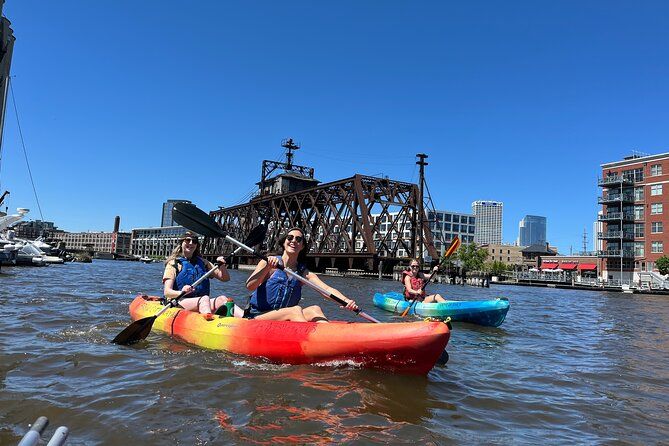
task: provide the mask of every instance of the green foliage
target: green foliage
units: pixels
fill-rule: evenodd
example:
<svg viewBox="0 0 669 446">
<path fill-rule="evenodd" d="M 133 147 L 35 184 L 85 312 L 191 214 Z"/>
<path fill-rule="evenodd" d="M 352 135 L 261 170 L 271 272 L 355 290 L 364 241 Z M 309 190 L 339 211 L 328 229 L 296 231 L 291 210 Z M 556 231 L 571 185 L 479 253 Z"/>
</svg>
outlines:
<svg viewBox="0 0 669 446">
<path fill-rule="evenodd" d="M 491 262 L 486 262 L 484 266 L 485 271 L 490 272 L 492 275 L 499 276 L 509 270 L 509 266 L 501 261 L 496 260 Z"/>
<path fill-rule="evenodd" d="M 451 257 L 456 260 L 459 260 L 464 271 L 478 271 L 483 270 L 485 261 L 488 256 L 487 250 L 478 247 L 475 243 L 473 243 L 466 245 L 461 245 L 457 252 Z"/>
<path fill-rule="evenodd" d="M 660 274 L 665 275 L 669 273 L 669 257 L 665 256 L 661 256 L 656 262 L 656 267 L 657 267 Z"/>
</svg>

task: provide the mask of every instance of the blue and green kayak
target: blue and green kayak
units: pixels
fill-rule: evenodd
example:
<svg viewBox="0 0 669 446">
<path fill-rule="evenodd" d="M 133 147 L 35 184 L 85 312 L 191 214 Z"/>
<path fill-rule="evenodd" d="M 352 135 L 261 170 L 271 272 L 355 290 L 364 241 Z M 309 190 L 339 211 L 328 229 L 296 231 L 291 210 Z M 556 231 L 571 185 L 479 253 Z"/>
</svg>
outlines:
<svg viewBox="0 0 669 446">
<path fill-rule="evenodd" d="M 459 321 L 494 327 L 501 325 L 504 321 L 510 305 L 508 299 L 503 297 L 491 300 L 469 301 L 449 301 L 437 303 L 416 303 L 408 312 L 417 316 L 443 319 L 450 317 L 452 321 Z M 412 303 L 405 300 L 403 294 L 396 292 L 389 292 L 384 294 L 376 293 L 373 300 L 375 306 L 390 312 L 401 314 Z"/>
</svg>

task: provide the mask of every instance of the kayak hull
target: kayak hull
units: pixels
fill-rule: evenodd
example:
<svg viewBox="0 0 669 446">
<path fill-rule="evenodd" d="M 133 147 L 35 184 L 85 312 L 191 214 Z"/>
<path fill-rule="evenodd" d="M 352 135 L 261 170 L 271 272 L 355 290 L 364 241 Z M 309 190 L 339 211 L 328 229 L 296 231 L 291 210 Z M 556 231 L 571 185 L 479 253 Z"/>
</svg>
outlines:
<svg viewBox="0 0 669 446">
<path fill-rule="evenodd" d="M 408 312 L 417 316 L 443 319 L 449 317 L 454 321 L 468 322 L 480 325 L 497 327 L 503 323 L 510 306 L 508 299 L 504 298 L 499 298 L 491 300 L 471 301 L 448 301 L 440 303 L 415 303 Z M 382 293 L 375 293 L 373 301 L 376 307 L 395 313 L 402 314 L 411 303 L 405 300 L 403 294 L 396 292 Z"/>
<path fill-rule="evenodd" d="M 262 321 L 202 314 L 171 307 L 155 320 L 151 330 L 164 332 L 173 337 L 190 344 L 209 349 L 218 350 L 254 357 L 261 357 L 275 363 L 300 364 L 334 364 L 344 361 L 360 366 L 414 374 L 427 374 L 442 354 L 450 336 L 450 329 L 442 322 L 386 323 L 359 323 L 337 322 L 325 323 L 278 321 Z M 163 307 L 156 298 L 138 295 L 130 305 L 130 313 L 133 320 L 154 316 Z"/>
</svg>

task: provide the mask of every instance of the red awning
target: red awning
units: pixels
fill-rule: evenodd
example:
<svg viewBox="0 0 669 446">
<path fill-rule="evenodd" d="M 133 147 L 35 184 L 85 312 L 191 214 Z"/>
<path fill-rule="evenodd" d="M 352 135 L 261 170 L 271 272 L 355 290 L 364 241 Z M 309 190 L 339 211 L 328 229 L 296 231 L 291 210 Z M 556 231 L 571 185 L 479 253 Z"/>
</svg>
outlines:
<svg viewBox="0 0 669 446">
<path fill-rule="evenodd" d="M 558 266 L 558 262 L 556 261 L 552 262 L 542 262 L 541 266 L 539 267 L 542 269 L 556 269 Z"/>
<path fill-rule="evenodd" d="M 562 262 L 560 266 L 561 269 L 569 271 L 576 270 L 578 265 L 577 263 L 569 262 Z"/>
<path fill-rule="evenodd" d="M 585 271 L 593 271 L 597 269 L 597 265 L 595 264 L 579 264 L 578 266 L 578 270 Z"/>
</svg>

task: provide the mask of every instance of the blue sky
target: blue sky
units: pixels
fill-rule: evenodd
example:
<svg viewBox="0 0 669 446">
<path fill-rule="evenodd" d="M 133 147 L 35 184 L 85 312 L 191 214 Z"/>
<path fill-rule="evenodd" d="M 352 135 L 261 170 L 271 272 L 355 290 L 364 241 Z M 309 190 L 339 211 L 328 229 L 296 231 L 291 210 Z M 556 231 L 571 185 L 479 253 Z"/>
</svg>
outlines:
<svg viewBox="0 0 669 446">
<path fill-rule="evenodd" d="M 43 218 L 68 231 L 112 230 L 115 215 L 120 215 L 122 229 L 160 225 L 161 203 L 170 198 L 185 198 L 208 210 L 241 202 L 259 179 L 261 160 L 282 158 L 281 140 L 290 136 L 303 145 L 294 162 L 315 167 L 317 179 L 328 182 L 360 173 L 416 182 L 415 153 L 428 153 L 427 179 L 437 208 L 469 212 L 475 199 L 504 201 L 504 241 L 516 239 L 519 220 L 528 213 L 548 218 L 548 239 L 564 253 L 580 250 L 585 228 L 590 248 L 597 205 L 599 164 L 620 159 L 636 150 L 651 154 L 669 152 L 669 3 L 657 1 L 539 1 L 409 2 L 387 1 L 300 2 L 250 1 L 63 1 L 7 0 L 3 12 L 11 20 L 16 38 L 12 68 L 14 93 Z M 8 207 L 31 207 L 31 218 L 40 218 L 22 151 L 12 101 L 8 102 L 0 186 L 11 191 Z"/>
</svg>

